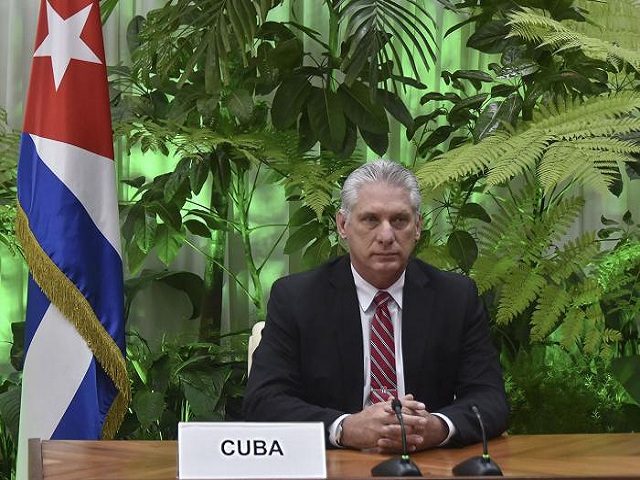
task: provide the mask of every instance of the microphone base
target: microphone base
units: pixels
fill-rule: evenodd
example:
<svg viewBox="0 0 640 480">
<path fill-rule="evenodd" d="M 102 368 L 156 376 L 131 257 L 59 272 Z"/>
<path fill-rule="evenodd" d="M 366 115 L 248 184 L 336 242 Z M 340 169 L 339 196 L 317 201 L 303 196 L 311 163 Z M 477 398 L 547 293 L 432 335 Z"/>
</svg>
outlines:
<svg viewBox="0 0 640 480">
<path fill-rule="evenodd" d="M 452 470 L 454 476 L 504 476 L 498 465 L 490 459 L 482 456 L 477 456 L 468 459 L 455 466 Z"/>
<path fill-rule="evenodd" d="M 408 459 L 400 458 L 393 458 L 383 462 L 372 468 L 371 473 L 373 477 L 400 477 L 423 476 L 415 463 Z"/>
</svg>

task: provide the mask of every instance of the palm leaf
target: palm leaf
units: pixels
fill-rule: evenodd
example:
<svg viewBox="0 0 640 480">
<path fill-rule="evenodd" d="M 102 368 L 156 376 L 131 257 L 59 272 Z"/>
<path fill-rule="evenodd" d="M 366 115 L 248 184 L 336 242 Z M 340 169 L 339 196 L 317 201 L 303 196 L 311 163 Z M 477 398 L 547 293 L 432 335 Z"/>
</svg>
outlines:
<svg viewBox="0 0 640 480">
<path fill-rule="evenodd" d="M 389 74 L 397 73 L 392 71 L 395 67 L 400 77 L 405 76 L 401 65 L 408 61 L 415 79 L 419 80 L 421 67 L 428 69 L 436 59 L 434 33 L 435 23 L 430 13 L 416 0 L 334 0 L 334 6 L 338 15 L 338 21 L 343 33 L 348 49 L 343 59 L 342 68 L 348 78 L 355 78 L 365 63 L 370 63 L 370 87 L 377 84 L 376 76 L 380 74 L 381 67 L 387 69 Z M 414 57 L 420 59 L 420 65 L 415 62 Z M 397 50 L 396 43 L 401 48 Z"/>
</svg>

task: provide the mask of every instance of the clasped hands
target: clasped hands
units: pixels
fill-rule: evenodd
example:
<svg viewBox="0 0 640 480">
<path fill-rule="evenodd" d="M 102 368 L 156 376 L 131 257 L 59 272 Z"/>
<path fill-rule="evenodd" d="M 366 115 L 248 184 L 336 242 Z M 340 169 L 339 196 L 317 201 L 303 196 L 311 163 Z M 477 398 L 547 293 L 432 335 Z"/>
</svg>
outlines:
<svg viewBox="0 0 640 480">
<path fill-rule="evenodd" d="M 402 452 L 402 433 L 400 424 L 396 414 L 391 406 L 391 398 L 388 401 L 374 404 L 366 407 L 358 413 L 349 415 L 343 422 L 343 432 L 341 442 L 342 446 L 358 449 L 372 449 L 382 453 Z M 399 398 L 402 405 L 403 419 L 406 433 L 407 451 L 412 452 L 437 446 L 447 437 L 448 428 L 444 420 L 429 413 L 423 403 L 415 400 L 413 395 L 409 394 Z"/>
</svg>

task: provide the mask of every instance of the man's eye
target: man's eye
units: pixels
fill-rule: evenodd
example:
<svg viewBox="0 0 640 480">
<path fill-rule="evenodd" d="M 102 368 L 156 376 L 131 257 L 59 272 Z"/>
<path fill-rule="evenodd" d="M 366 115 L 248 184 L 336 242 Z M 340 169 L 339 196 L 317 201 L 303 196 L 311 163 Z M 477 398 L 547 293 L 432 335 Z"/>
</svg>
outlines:
<svg viewBox="0 0 640 480">
<path fill-rule="evenodd" d="M 406 218 L 402 217 L 403 218 L 397 218 L 392 220 L 392 226 L 397 229 L 401 229 L 405 228 L 408 224 L 410 219 Z"/>
<path fill-rule="evenodd" d="M 378 219 L 374 216 L 366 216 L 364 217 L 363 218 L 363 222 L 366 224 L 370 225 L 374 225 L 378 223 Z"/>
</svg>

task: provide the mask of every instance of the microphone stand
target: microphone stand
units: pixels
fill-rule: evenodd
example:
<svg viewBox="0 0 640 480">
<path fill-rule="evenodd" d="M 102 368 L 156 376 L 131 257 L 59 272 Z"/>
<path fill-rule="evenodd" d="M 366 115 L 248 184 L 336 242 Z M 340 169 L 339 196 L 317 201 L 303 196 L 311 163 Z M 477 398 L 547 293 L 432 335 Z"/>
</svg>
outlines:
<svg viewBox="0 0 640 480">
<path fill-rule="evenodd" d="M 402 454 L 400 458 L 392 458 L 383 462 L 372 468 L 371 472 L 372 476 L 383 477 L 398 477 L 423 476 L 416 464 L 409 459 L 406 441 L 406 433 L 403 419 L 401 402 L 397 398 L 393 398 L 391 405 L 397 417 L 401 427 L 402 443 Z"/>
<path fill-rule="evenodd" d="M 487 440 L 484 426 L 478 407 L 472 404 L 471 409 L 474 413 L 480 425 L 481 429 L 483 448 L 483 455 L 470 458 L 456 465 L 452 470 L 454 476 L 504 476 L 499 466 L 489 458 Z"/>
</svg>

